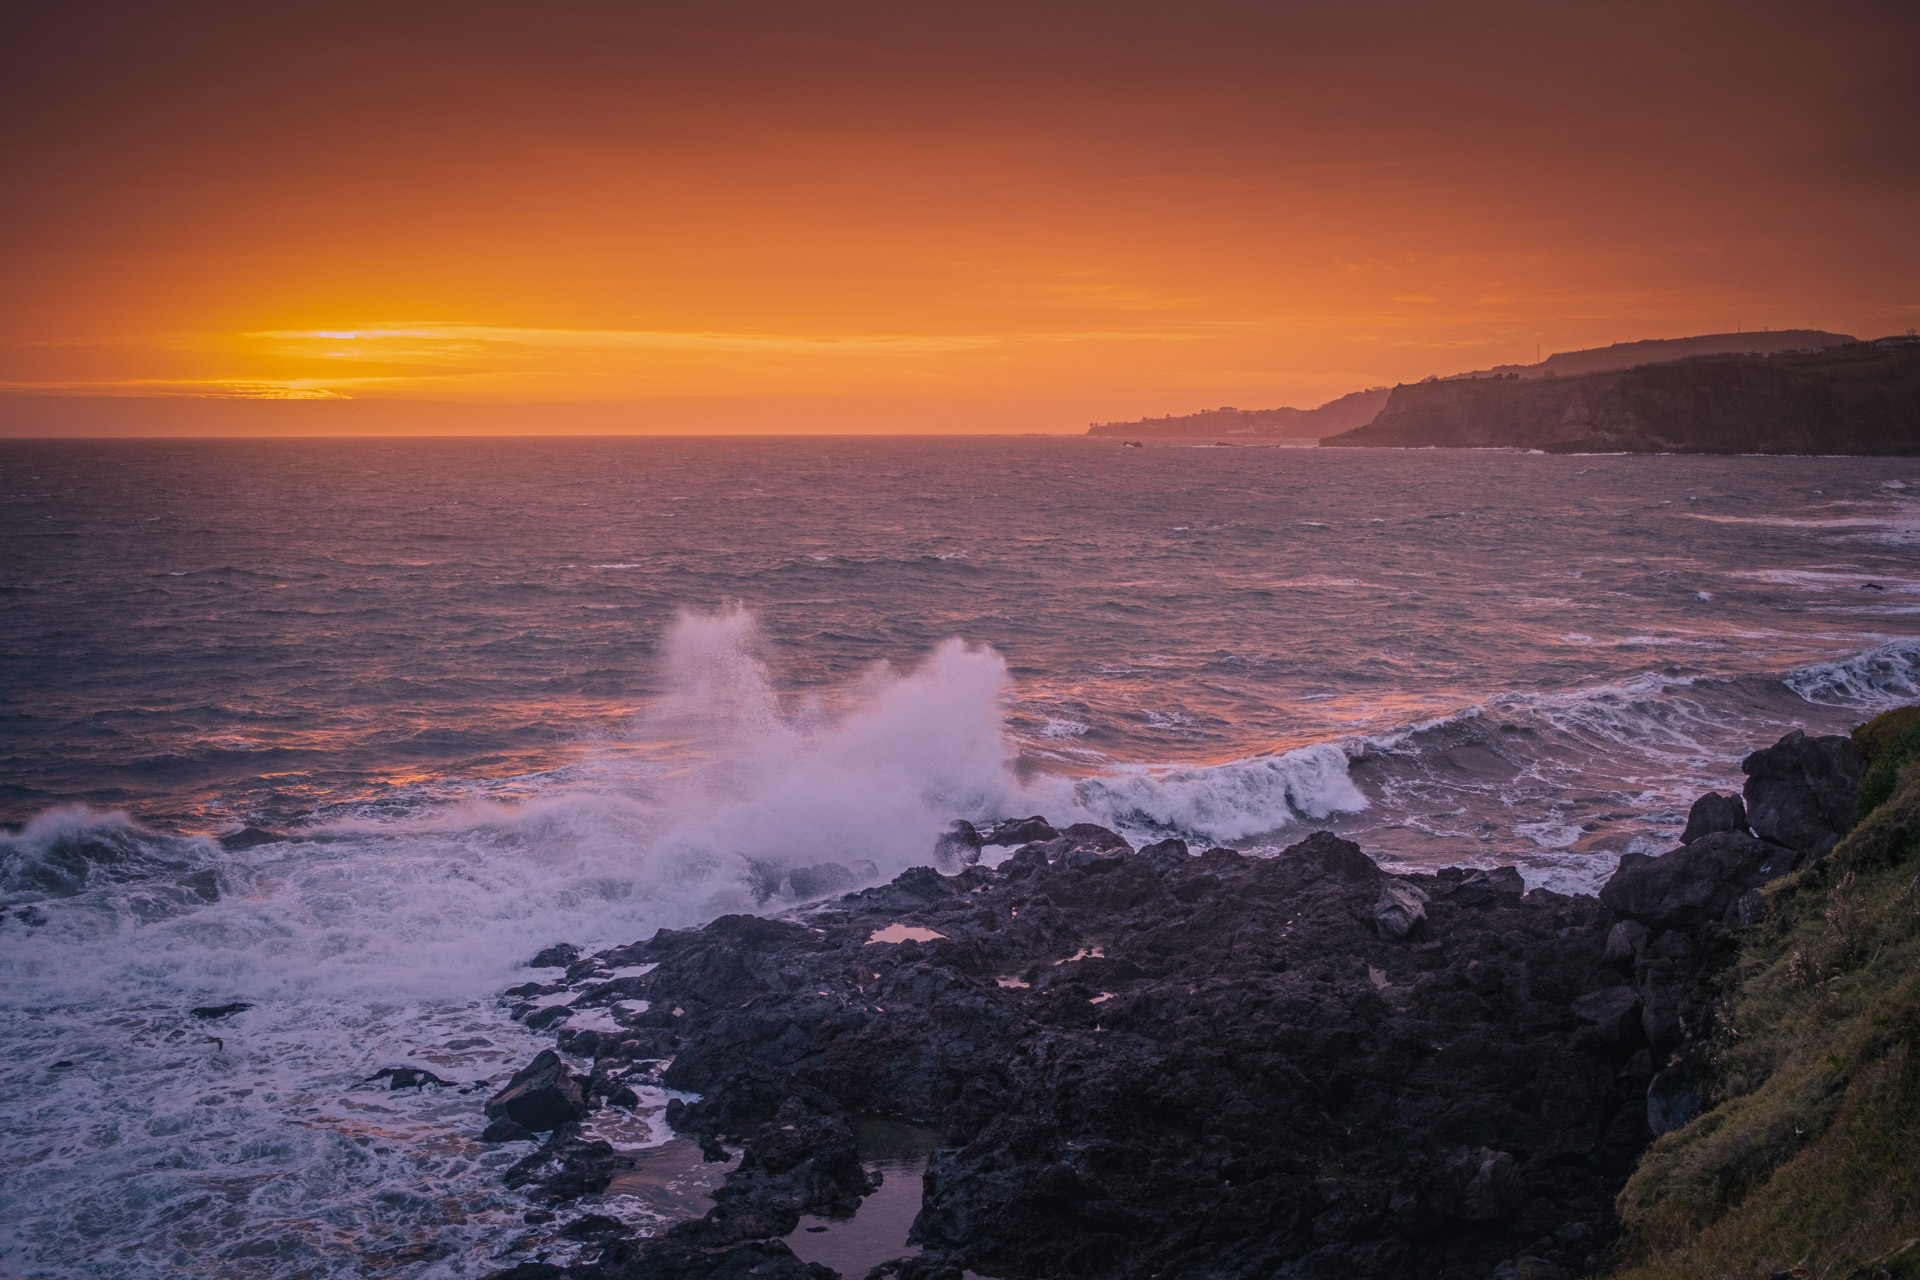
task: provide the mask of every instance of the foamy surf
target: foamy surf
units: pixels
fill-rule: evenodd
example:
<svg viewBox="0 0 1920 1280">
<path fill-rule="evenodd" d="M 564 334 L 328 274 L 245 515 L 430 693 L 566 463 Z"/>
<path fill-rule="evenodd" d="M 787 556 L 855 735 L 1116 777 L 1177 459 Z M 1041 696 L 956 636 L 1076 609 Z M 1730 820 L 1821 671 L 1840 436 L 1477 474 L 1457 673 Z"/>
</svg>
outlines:
<svg viewBox="0 0 1920 1280">
<path fill-rule="evenodd" d="M 1591 889 L 1626 848 L 1660 848 L 1700 788 L 1738 785 L 1737 756 L 1762 726 L 1831 728 L 1920 690 L 1920 642 L 1904 641 L 1782 674 L 1710 679 L 1654 673 L 1584 689 L 1499 698 L 1405 727 L 1199 767 L 1112 767 L 1076 779 L 1022 768 L 1023 741 L 1007 731 L 1010 678 L 998 653 L 949 641 L 907 671 L 878 665 L 830 695 L 783 695 L 750 613 L 686 615 L 661 647 L 669 695 L 636 717 L 630 741 L 603 760 L 501 784 L 522 799 L 489 799 L 458 780 L 401 787 L 366 807 L 335 806 L 290 839 L 229 852 L 208 838 L 150 831 L 123 815 L 65 807 L 0 840 L 1 1127 L 9 1215 L 0 1255 L 21 1271 L 106 1275 L 471 1275 L 515 1261 L 531 1232 L 500 1174 L 523 1150 L 479 1145 L 479 1102 L 545 1042 L 511 1021 L 494 997 L 525 977 L 524 959 L 554 940 L 606 946 L 735 911 L 779 911 L 818 891 L 881 880 L 925 862 L 947 822 L 1034 812 L 1114 826 L 1138 841 L 1168 835 L 1268 852 L 1322 825 L 1356 834 L 1370 851 L 1411 862 L 1519 863 L 1530 884 Z M 367 1080 L 383 1066 L 429 1069 L 451 1085 L 390 1093 Z M 615 1197 L 579 1209 L 657 1223 L 659 1205 Z M 643 1116 L 623 1142 L 666 1140 Z M 210 1020 L 190 1011 L 235 1003 L 251 1007 Z"/>
</svg>

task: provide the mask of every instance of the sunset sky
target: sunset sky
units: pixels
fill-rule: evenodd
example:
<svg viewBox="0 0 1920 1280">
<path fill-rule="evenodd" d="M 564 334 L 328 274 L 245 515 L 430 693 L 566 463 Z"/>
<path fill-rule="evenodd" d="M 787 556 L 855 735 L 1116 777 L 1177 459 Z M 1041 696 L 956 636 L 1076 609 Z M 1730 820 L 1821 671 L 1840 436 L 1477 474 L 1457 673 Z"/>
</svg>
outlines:
<svg viewBox="0 0 1920 1280">
<path fill-rule="evenodd" d="M 13 5 L 1 21 L 0 434 L 597 431 L 1078 431 L 1089 422 L 1218 406 L 1312 405 L 1354 389 L 1622 340 L 1761 327 L 1817 327 L 1871 337 L 1920 325 L 1920 4 L 1781 4 L 795 3 L 99 4 Z"/>
</svg>

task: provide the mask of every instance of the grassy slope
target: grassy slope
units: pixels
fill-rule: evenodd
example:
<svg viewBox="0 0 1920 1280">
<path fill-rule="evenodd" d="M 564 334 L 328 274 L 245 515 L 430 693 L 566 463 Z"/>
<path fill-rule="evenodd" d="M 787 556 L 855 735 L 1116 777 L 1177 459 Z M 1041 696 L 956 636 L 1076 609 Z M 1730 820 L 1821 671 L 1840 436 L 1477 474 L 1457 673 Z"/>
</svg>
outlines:
<svg viewBox="0 0 1920 1280">
<path fill-rule="evenodd" d="M 1711 1049 L 1722 1100 L 1683 1129 L 1655 1141 L 1617 1202 L 1627 1229 L 1627 1261 L 1617 1280 L 1751 1280 L 1781 1271 L 1828 1280 L 1862 1277 L 1920 1278 L 1920 1117 L 1920 755 L 1893 769 L 1891 792 L 1836 849 L 1826 864 L 1769 885 L 1770 919 L 1743 937 Z M 1873 763 L 1885 763 L 1887 748 L 1909 736 L 1878 720 L 1855 734 Z"/>
</svg>

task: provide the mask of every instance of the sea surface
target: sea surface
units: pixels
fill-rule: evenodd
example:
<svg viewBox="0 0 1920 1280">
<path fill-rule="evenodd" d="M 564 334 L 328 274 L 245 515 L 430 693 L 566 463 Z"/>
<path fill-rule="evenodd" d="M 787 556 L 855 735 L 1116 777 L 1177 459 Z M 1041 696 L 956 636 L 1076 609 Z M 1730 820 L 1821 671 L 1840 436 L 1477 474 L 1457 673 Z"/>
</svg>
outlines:
<svg viewBox="0 0 1920 1280">
<path fill-rule="evenodd" d="M 1597 456 L 1292 449 L 1026 438 L 0 442 L 0 1276 L 467 1276 L 572 1249 L 499 1182 L 525 1148 L 479 1145 L 480 1102 L 541 1046 L 495 1002 L 547 943 L 615 944 L 733 912 L 792 908 L 792 868 L 835 862 L 876 880 L 925 861 L 947 822 L 1036 813 L 1266 854 L 1328 826 L 1393 867 L 1517 864 L 1530 885 L 1591 892 L 1623 851 L 1670 848 L 1697 793 L 1739 786 L 1742 755 L 1794 727 L 1832 733 L 1920 692 L 1920 463 L 1910 459 Z M 695 1211 L 705 1172 L 660 1120 L 658 1088 L 633 1117 L 600 1114 L 611 1141 L 660 1154 L 649 1186 L 582 1206 L 648 1223 Z M 389 1092 L 365 1078 L 392 1065 L 425 1066 L 460 1087 Z M 209 1021 L 190 1009 L 238 1002 L 249 1009 Z"/>
</svg>

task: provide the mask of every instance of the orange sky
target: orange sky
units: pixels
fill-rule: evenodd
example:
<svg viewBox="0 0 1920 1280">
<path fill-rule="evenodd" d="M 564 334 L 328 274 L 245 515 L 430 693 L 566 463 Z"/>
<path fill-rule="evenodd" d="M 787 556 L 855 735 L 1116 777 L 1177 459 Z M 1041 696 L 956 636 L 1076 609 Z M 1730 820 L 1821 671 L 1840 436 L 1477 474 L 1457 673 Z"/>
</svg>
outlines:
<svg viewBox="0 0 1920 1280">
<path fill-rule="evenodd" d="M 947 4 L 388 3 L 13 6 L 1 22 L 0 433 L 531 430 L 1082 430 L 1088 421 L 1233 405 L 1314 404 L 1349 390 L 1620 340 L 1756 327 L 1813 326 L 1870 336 L 1920 325 L 1919 6 L 1912 4 Z"/>
</svg>

